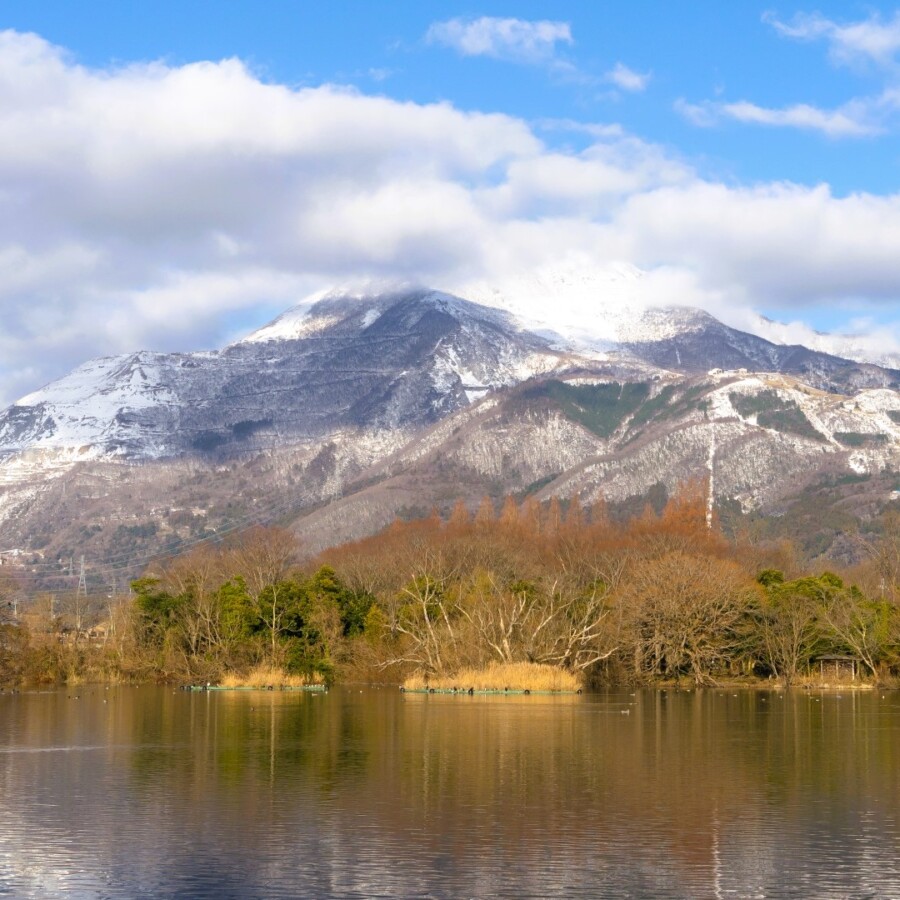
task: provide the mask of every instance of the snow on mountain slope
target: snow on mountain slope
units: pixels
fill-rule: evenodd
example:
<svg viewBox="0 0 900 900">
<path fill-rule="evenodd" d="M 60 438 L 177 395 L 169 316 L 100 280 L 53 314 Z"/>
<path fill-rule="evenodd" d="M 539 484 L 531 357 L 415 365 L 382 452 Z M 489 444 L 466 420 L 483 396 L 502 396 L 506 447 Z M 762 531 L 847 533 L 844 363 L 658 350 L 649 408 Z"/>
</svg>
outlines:
<svg viewBox="0 0 900 900">
<path fill-rule="evenodd" d="M 123 356 L 101 358 L 87 362 L 62 379 L 24 397 L 0 417 L 0 446 L 5 451 L 29 448 L 77 448 L 91 446 L 91 455 L 121 452 L 125 445 L 125 438 L 133 432 L 138 423 L 124 419 L 124 413 L 163 408 L 176 408 L 182 401 L 177 392 L 178 382 L 171 369 L 189 358 L 191 367 L 198 367 L 211 358 L 209 354 L 176 355 L 140 352 Z M 147 444 L 149 452 L 154 442 L 150 440 Z M 114 447 L 107 445 L 112 439 Z"/>
<path fill-rule="evenodd" d="M 0 453 L 7 455 L 29 449 L 78 450 L 79 456 L 123 456 L 130 459 L 150 459 L 200 451 L 254 449 L 264 436 L 268 444 L 304 439 L 354 427 L 397 428 L 426 425 L 492 390 L 568 364 L 571 358 L 522 328 L 510 315 L 435 291 L 405 288 L 364 297 L 333 291 L 284 314 L 266 327 L 221 351 L 186 354 L 139 353 L 90 361 L 63 378 L 23 398 L 0 415 Z"/>
<path fill-rule="evenodd" d="M 377 467 L 377 475 L 345 488 L 341 499 L 297 522 L 296 529 L 313 548 L 326 547 L 337 534 L 342 541 L 371 533 L 410 509 L 425 511 L 462 497 L 474 508 L 485 493 L 528 493 L 541 501 L 578 495 L 585 504 L 602 497 L 610 503 L 625 503 L 663 485 L 671 494 L 684 480 L 708 477 L 716 498 L 743 509 L 781 512 L 808 488 L 858 479 L 868 496 L 857 505 L 887 501 L 900 456 L 900 394 L 891 390 L 864 391 L 850 397 L 812 390 L 796 379 L 785 375 L 721 373 L 687 377 L 671 374 L 632 378 L 628 392 L 619 373 L 598 370 L 595 374 L 562 374 L 500 392 L 422 432 Z"/>
<path fill-rule="evenodd" d="M 107 457 L 144 460 L 208 452 L 254 452 L 266 446 L 323 438 L 337 431 L 364 428 L 404 430 L 425 427 L 499 389 L 560 369 L 642 359 L 644 374 L 661 369 L 697 373 L 713 367 L 794 373 L 813 386 L 846 393 L 896 385 L 898 373 L 858 365 L 796 347 L 783 347 L 728 327 L 704 311 L 683 307 L 643 308 L 642 273 L 630 265 L 591 269 L 572 264 L 525 275 L 501 288 L 469 285 L 470 294 L 489 306 L 423 287 L 370 285 L 315 294 L 246 338 L 219 351 L 179 354 L 143 352 L 91 361 L 0 413 L 0 455 L 42 450 L 54 453 L 55 460 Z"/>
<path fill-rule="evenodd" d="M 586 265 L 582 260 L 534 270 L 500 282 L 474 281 L 455 286 L 454 292 L 480 304 L 501 309 L 517 317 L 531 329 L 581 349 L 610 349 L 634 331 L 646 308 L 640 288 L 644 273 L 630 264 L 611 264 L 603 267 Z"/>
<path fill-rule="evenodd" d="M 390 283 L 386 284 L 340 287 L 316 293 L 306 298 L 265 326 L 236 342 L 232 346 L 303 338 L 339 327 L 343 331 L 367 331 L 390 309 L 395 308 L 403 298 L 415 298 L 415 304 L 409 308 L 401 321 L 404 328 L 413 328 L 420 322 L 424 312 L 431 310 L 448 314 L 464 325 L 488 325 L 513 333 L 523 333 L 530 330 L 512 314 L 451 294 L 408 283 Z"/>
<path fill-rule="evenodd" d="M 498 281 L 479 280 L 453 285 L 453 292 L 476 302 L 503 309 L 521 318 L 528 326 L 582 349 L 609 349 L 618 344 L 663 341 L 682 333 L 687 319 L 713 318 L 709 313 L 685 304 L 685 296 L 690 296 L 690 286 L 685 286 L 686 295 L 672 294 L 672 286 L 630 263 L 600 263 L 584 258 L 569 259 Z M 725 319 L 736 329 L 781 346 L 797 346 L 858 362 L 900 369 L 900 336 L 873 326 L 869 332 L 851 335 L 821 333 L 800 322 L 785 324 L 752 313 L 743 314 L 736 310 Z"/>
</svg>

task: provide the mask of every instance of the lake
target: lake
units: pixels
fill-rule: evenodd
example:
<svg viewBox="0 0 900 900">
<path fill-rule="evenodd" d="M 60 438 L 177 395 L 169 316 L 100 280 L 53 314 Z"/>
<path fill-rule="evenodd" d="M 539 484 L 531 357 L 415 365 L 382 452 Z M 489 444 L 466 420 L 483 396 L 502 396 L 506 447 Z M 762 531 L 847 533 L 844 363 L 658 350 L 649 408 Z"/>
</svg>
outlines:
<svg viewBox="0 0 900 900">
<path fill-rule="evenodd" d="M 18 898 L 261 897 L 655 897 L 900 897 L 900 692 L 628 691 L 561 697 L 494 697 L 402 694 L 394 688 L 341 687 L 324 695 L 284 692 L 188 693 L 165 687 L 86 687 L 0 695 L 0 895 Z"/>
</svg>

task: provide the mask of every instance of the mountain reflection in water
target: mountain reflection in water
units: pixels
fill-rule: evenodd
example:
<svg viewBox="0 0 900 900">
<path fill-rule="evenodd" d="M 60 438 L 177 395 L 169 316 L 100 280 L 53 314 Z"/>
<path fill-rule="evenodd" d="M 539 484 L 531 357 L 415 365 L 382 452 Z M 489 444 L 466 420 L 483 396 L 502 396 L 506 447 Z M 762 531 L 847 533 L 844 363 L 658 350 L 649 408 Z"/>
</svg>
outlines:
<svg viewBox="0 0 900 900">
<path fill-rule="evenodd" d="M 0 694 L 0 897 L 537 897 L 900 896 L 897 817 L 900 800 L 900 694 L 642 691 L 563 697 L 490 697 L 403 695 L 393 689 L 342 688 L 322 696 L 297 693 L 187 693 L 165 688 L 81 688 L 77 691 Z"/>
</svg>

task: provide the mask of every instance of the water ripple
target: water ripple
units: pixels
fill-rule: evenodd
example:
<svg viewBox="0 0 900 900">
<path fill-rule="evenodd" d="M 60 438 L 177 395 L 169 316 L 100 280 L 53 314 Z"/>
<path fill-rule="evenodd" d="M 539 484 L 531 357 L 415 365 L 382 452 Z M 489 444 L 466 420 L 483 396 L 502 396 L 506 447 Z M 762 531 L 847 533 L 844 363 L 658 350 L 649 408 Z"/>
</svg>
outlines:
<svg viewBox="0 0 900 900">
<path fill-rule="evenodd" d="M 900 705 L 879 698 L 675 692 L 604 693 L 562 703 L 536 698 L 403 698 L 398 692 L 356 689 L 311 700 L 302 696 L 199 696 L 148 689 L 118 694 L 115 705 L 90 692 L 74 705 L 63 695 L 21 695 L 0 710 L 4 727 L 0 741 L 0 896 L 23 898 L 103 898 L 456 897 L 900 897 L 900 860 L 897 856 L 900 779 L 894 752 L 900 737 Z"/>
</svg>

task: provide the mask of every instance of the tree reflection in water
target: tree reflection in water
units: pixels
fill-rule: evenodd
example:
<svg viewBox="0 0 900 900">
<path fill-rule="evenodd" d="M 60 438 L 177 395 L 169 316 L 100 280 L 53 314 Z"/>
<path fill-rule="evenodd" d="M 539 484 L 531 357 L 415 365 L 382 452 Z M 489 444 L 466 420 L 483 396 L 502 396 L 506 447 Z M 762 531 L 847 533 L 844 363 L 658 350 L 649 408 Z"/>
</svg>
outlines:
<svg viewBox="0 0 900 900">
<path fill-rule="evenodd" d="M 0 891 L 23 897 L 174 895 L 221 897 L 324 896 L 682 896 L 815 894 L 821 896 L 900 894 L 896 817 L 900 795 L 894 752 L 900 732 L 900 698 L 876 693 L 824 695 L 803 692 L 649 691 L 549 698 L 401 695 L 393 689 L 346 688 L 321 696 L 292 693 L 187 694 L 164 688 L 84 688 L 77 703 L 64 692 L 0 696 L 0 716 L 9 726 L 0 741 L 4 801 L 0 815 Z"/>
</svg>

